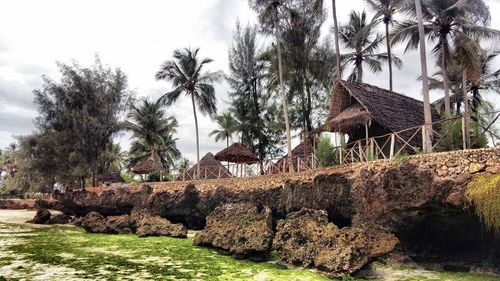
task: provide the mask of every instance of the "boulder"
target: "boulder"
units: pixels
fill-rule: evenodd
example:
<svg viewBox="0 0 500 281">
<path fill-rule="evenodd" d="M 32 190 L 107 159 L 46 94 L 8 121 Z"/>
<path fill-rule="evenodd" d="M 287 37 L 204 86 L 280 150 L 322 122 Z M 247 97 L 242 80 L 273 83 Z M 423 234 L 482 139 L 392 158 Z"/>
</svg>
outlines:
<svg viewBox="0 0 500 281">
<path fill-rule="evenodd" d="M 108 228 L 106 224 L 106 219 L 100 214 L 96 212 L 90 212 L 81 220 L 80 225 L 82 227 L 88 232 L 93 233 L 108 233 Z"/>
<path fill-rule="evenodd" d="M 272 227 L 272 213 L 269 207 L 265 207 L 261 209 L 254 205 L 246 203 L 239 203 L 235 204 L 228 204 L 217 207 L 207 218 L 207 222 L 205 228 L 196 235 L 194 241 L 195 245 L 209 246 L 225 250 L 230 254 L 237 258 L 263 259 L 267 258 L 272 249 L 273 232 Z"/>
<path fill-rule="evenodd" d="M 110 216 L 106 218 L 106 222 L 107 230 L 108 233 L 119 234 L 128 234 L 132 233 L 130 220 L 129 215 L 122 215 L 120 216 Z"/>
<path fill-rule="evenodd" d="M 51 212 L 46 209 L 38 209 L 35 216 L 32 220 L 27 221 L 27 223 L 40 224 L 44 224 L 48 221 L 49 221 L 51 217 Z"/>
<path fill-rule="evenodd" d="M 181 224 L 173 224 L 168 220 L 159 216 L 147 215 L 143 214 L 143 217 L 137 220 L 137 217 L 135 217 L 136 221 L 135 223 L 136 227 L 136 232 L 137 236 L 141 237 L 156 236 L 169 236 L 174 237 L 183 238 L 187 237 L 187 229 Z"/>
<path fill-rule="evenodd" d="M 70 216 L 63 214 L 58 214 L 56 215 L 51 217 L 45 224 L 66 224 L 70 222 L 71 218 Z"/>
<path fill-rule="evenodd" d="M 315 267 L 334 276 L 356 272 L 375 258 L 393 251 L 399 240 L 393 235 L 377 229 L 365 227 L 348 227 L 340 229 L 333 224 L 328 222 L 328 217 L 326 211 L 318 210 L 302 209 L 298 212 L 292 213 L 278 223 L 276 235 L 273 246 L 281 256 L 280 262 L 286 265 L 295 266 Z"/>
</svg>

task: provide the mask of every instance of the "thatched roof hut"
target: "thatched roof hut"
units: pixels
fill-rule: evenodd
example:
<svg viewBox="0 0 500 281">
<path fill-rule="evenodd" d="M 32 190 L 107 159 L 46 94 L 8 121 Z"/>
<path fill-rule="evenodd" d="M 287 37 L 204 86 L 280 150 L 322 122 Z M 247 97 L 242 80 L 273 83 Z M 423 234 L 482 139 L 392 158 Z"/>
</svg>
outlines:
<svg viewBox="0 0 500 281">
<path fill-rule="evenodd" d="M 214 158 L 219 161 L 225 161 L 240 164 L 251 164 L 259 162 L 259 158 L 249 149 L 241 143 L 233 143 L 233 144 L 217 153 Z"/>
<path fill-rule="evenodd" d="M 299 158 L 307 162 L 314 153 L 315 146 L 313 141 L 317 141 L 317 138 L 310 136 L 312 137 L 307 138 L 294 148 L 292 150 L 292 162 L 294 166 L 295 171 L 297 167 L 298 159 Z M 275 165 L 271 167 L 268 172 L 274 174 L 282 172 L 288 172 L 289 169 L 286 161 L 288 156 L 287 154 L 277 161 Z"/>
<path fill-rule="evenodd" d="M 424 124 L 424 119 L 423 102 L 404 95 L 364 83 L 355 83 L 344 81 L 338 81 L 335 85 L 332 91 L 330 114 L 324 125 L 314 131 L 318 133 L 323 131 L 338 132 L 349 135 L 349 142 L 353 142 L 365 138 L 368 131 L 369 138 L 397 132 L 414 127 L 420 126 Z M 421 134 L 414 135 L 418 129 L 397 133 L 402 138 L 406 140 L 411 139 L 411 144 L 416 147 L 420 147 L 422 142 Z M 439 120 L 439 115 L 436 110 L 432 107 L 433 121 Z"/>
<path fill-rule="evenodd" d="M 98 181 L 102 183 L 123 183 L 125 182 L 122 178 L 119 171 L 114 170 L 110 170 L 105 173 L 98 178 Z"/>
<path fill-rule="evenodd" d="M 194 179 L 197 172 L 197 165 L 200 165 L 200 174 L 198 179 L 209 179 L 228 178 L 233 177 L 229 170 L 225 167 L 217 160 L 215 158 L 213 154 L 209 152 L 204 157 L 200 159 L 199 163 L 192 166 L 189 170 L 182 174 L 183 175 L 178 176 L 176 180 L 190 180 Z"/>
<path fill-rule="evenodd" d="M 139 175 L 144 174 L 148 174 L 155 171 L 163 171 L 165 170 L 160 163 L 150 156 L 149 158 L 145 160 L 140 162 L 132 168 L 132 172 Z"/>
</svg>

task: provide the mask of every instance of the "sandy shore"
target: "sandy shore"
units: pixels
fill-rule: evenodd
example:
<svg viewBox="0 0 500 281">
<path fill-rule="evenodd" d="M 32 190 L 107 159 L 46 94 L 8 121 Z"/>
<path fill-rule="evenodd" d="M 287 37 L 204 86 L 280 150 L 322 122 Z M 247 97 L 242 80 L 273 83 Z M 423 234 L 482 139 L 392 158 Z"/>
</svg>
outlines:
<svg viewBox="0 0 500 281">
<path fill-rule="evenodd" d="M 8 210 L 0 209 L 0 222 L 9 223 L 26 223 L 26 221 L 33 219 L 36 213 L 36 211 L 30 210 Z M 54 215 L 59 213 L 61 212 L 55 211 L 51 211 L 51 214 Z"/>
</svg>

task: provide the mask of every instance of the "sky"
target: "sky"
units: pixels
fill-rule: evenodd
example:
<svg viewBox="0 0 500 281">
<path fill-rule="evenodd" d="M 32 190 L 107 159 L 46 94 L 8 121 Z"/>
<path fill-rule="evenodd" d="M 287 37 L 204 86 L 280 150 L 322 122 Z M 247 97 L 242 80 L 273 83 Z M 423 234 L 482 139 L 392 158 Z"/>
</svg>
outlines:
<svg viewBox="0 0 500 281">
<path fill-rule="evenodd" d="M 92 66 L 96 53 L 100 56 L 103 63 L 112 67 L 119 67 L 127 74 L 130 88 L 135 91 L 138 97 L 146 97 L 152 100 L 171 90 L 168 82 L 155 80 L 154 75 L 163 61 L 170 59 L 175 48 L 200 47 L 200 57 L 210 57 L 215 61 L 206 69 L 212 71 L 221 70 L 228 73 L 228 48 L 231 44 L 233 31 L 237 20 L 243 23 L 256 23 L 256 14 L 249 9 L 247 0 L 150 0 L 146 1 L 112 0 L 44 0 L 1 1 L 0 8 L 0 149 L 4 148 L 14 140 L 14 136 L 29 134 L 34 130 L 33 120 L 37 115 L 33 100 L 33 90 L 42 88 L 44 75 L 55 80 L 60 78 L 56 62 L 71 63 L 76 60 L 82 66 Z M 197 158 L 194 134 L 194 122 L 190 100 L 182 98 L 172 107 L 166 108 L 167 115 L 174 115 L 179 120 L 178 139 L 177 144 L 183 155 L 193 161 Z M 404 54 L 401 46 L 393 52 L 403 60 L 403 68 L 394 72 L 395 79 L 394 90 L 421 100 L 421 83 L 416 80 L 420 72 L 419 54 L 415 51 Z M 207 135 L 218 126 L 208 117 L 199 117 L 201 157 L 208 152 L 215 153 L 225 147 L 225 142 L 217 143 Z M 337 0 L 338 19 L 340 24 L 347 22 L 349 11 L 366 8 L 362 0 Z M 223 112 L 227 109 L 229 88 L 225 82 L 216 85 L 218 111 Z M 383 72 L 375 75 L 366 71 L 365 82 L 388 88 L 387 71 L 385 67 Z M 492 14 L 492 27 L 500 30 L 500 0 L 486 0 Z M 328 12 L 327 21 L 323 27 L 323 34 L 328 33 L 332 26 L 331 1 L 325 1 L 325 8 Z M 115 139 L 127 150 L 130 144 L 129 134 L 122 134 Z M 432 100 L 440 98 L 442 93 L 436 92 L 431 95 Z M 495 70 L 500 68 L 500 61 L 496 60 Z M 486 97 L 497 102 L 496 97 Z M 435 68 L 429 63 L 430 72 Z"/>
</svg>

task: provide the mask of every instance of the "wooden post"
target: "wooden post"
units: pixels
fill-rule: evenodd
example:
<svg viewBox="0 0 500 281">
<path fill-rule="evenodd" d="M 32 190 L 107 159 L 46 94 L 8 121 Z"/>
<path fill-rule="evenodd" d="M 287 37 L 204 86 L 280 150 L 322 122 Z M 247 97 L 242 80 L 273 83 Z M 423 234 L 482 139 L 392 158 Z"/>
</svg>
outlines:
<svg viewBox="0 0 500 281">
<path fill-rule="evenodd" d="M 390 158 L 388 159 L 393 159 L 394 157 L 395 141 L 395 135 L 393 132 L 391 135 L 390 152 Z"/>
<path fill-rule="evenodd" d="M 361 141 L 356 142 L 358 143 L 358 149 L 360 160 L 360 162 L 364 162 L 363 157 L 364 159 L 363 154 L 363 149 Z"/>
</svg>

